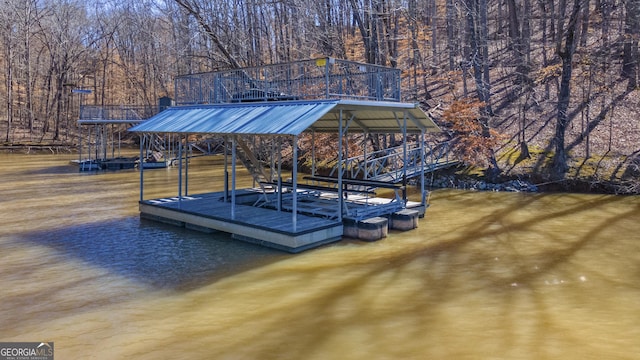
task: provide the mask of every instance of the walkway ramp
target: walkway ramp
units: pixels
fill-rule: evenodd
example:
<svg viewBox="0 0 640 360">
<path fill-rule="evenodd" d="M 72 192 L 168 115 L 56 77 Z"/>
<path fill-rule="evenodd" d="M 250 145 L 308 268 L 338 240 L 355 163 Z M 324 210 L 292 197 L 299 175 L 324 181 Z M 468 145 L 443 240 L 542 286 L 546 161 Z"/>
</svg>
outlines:
<svg viewBox="0 0 640 360">
<path fill-rule="evenodd" d="M 425 174 L 457 165 L 460 161 L 445 161 L 447 160 L 434 163 L 427 164 L 426 163 L 424 167 L 420 166 L 415 166 L 407 168 L 380 174 L 369 179 L 377 181 L 397 184 L 402 182 L 406 171 L 406 179 L 410 179 L 421 176 L 421 173 L 424 172 Z"/>
<path fill-rule="evenodd" d="M 440 143 L 434 146 L 426 142 L 415 142 L 407 145 L 405 155 L 405 147 L 401 146 L 384 149 L 378 151 L 349 158 L 345 162 L 343 176 L 352 179 L 361 179 L 396 184 L 403 182 L 404 178 L 409 179 L 421 176 L 422 172 L 429 173 L 459 164 L 458 160 L 450 159 L 450 148 L 448 143 Z M 337 177 L 338 168 L 333 168 L 330 174 L 331 177 Z"/>
</svg>

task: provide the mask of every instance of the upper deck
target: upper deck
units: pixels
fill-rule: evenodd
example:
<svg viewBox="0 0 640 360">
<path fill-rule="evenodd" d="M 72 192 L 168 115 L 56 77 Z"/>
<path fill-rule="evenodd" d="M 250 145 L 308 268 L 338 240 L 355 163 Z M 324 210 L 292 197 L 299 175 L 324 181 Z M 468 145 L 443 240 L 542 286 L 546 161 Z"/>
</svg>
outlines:
<svg viewBox="0 0 640 360">
<path fill-rule="evenodd" d="M 315 59 L 237 69 L 179 76 L 175 81 L 175 105 L 214 104 L 238 102 L 294 100 L 342 99 L 401 102 L 400 88 L 401 74 L 398 69 L 332 58 L 319 58 Z"/>
</svg>

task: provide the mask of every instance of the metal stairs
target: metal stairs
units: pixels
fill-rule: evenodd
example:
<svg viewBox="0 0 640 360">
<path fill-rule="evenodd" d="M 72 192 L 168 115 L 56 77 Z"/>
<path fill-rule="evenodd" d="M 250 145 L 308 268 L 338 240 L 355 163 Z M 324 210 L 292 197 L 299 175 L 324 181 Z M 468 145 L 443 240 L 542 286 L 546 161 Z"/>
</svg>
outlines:
<svg viewBox="0 0 640 360">
<path fill-rule="evenodd" d="M 261 163 L 256 157 L 249 145 L 245 142 L 243 138 L 239 136 L 235 136 L 236 143 L 238 146 L 238 150 L 236 153 L 237 158 L 240 160 L 251 175 L 256 183 L 264 190 L 264 183 L 267 183 L 271 181 L 271 179 L 266 173 Z"/>
<path fill-rule="evenodd" d="M 396 184 L 403 182 L 405 178 L 410 179 L 431 172 L 458 164 L 458 160 L 450 159 L 450 149 L 448 143 L 442 143 L 432 146 L 426 142 L 422 144 L 415 142 L 406 145 L 406 154 L 404 153 L 405 147 L 401 146 L 384 149 L 367 154 L 355 156 L 346 160 L 343 170 L 346 177 L 354 179 L 362 179 L 385 182 Z M 338 169 L 334 167 L 329 176 L 337 176 Z"/>
</svg>

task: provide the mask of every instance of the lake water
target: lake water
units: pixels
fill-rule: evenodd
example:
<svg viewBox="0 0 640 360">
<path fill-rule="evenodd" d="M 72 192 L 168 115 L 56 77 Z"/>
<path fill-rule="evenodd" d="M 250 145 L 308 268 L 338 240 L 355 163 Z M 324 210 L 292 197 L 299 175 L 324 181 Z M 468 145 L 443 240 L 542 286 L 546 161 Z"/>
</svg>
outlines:
<svg viewBox="0 0 640 360">
<path fill-rule="evenodd" d="M 115 172 L 81 173 L 67 163 L 76 156 L 0 154 L 0 341 L 55 341 L 56 359 L 581 359 L 636 359 L 640 357 L 640 198 L 605 195 L 488 193 L 445 190 L 433 191 L 430 207 L 416 230 L 390 233 L 386 239 L 372 243 L 348 240 L 295 255 L 236 241 L 223 234 L 205 234 L 138 219 L 139 175 L 134 169 Z M 222 176 L 209 168 L 215 158 L 203 158 L 191 163 L 189 193 L 220 189 Z M 176 169 L 145 170 L 145 198 L 176 195 Z"/>
</svg>

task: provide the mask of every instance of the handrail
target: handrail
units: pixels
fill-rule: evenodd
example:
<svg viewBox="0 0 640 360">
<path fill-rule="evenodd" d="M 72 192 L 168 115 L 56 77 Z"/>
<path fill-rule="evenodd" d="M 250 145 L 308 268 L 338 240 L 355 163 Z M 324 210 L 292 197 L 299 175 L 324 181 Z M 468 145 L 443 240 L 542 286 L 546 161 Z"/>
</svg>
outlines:
<svg viewBox="0 0 640 360">
<path fill-rule="evenodd" d="M 419 142 L 414 142 L 407 144 L 407 152 L 406 156 L 403 154 L 404 146 L 399 146 L 385 149 L 365 154 L 358 155 L 345 160 L 343 168 L 347 173 L 347 177 L 352 178 L 375 180 L 384 178 L 388 180 L 394 180 L 399 181 L 406 171 L 409 177 L 416 175 L 423 166 L 428 170 L 443 164 L 453 163 L 449 160 L 450 146 L 448 142 L 440 143 L 434 146 L 425 140 L 422 147 Z M 329 177 L 335 177 L 338 169 L 336 165 L 331 171 Z M 422 156 L 421 151 L 424 151 L 424 157 Z M 422 164 L 423 157 L 425 163 Z"/>
<path fill-rule="evenodd" d="M 159 112 L 158 106 L 120 105 L 82 105 L 80 109 L 80 115 L 79 120 L 141 120 L 148 119 Z"/>
<path fill-rule="evenodd" d="M 399 69 L 332 58 L 319 58 L 286 63 L 178 76 L 175 81 L 175 89 L 176 105 L 211 104 L 237 102 L 295 100 L 340 99 L 383 101 L 401 101 L 400 90 L 401 73 Z"/>
</svg>

